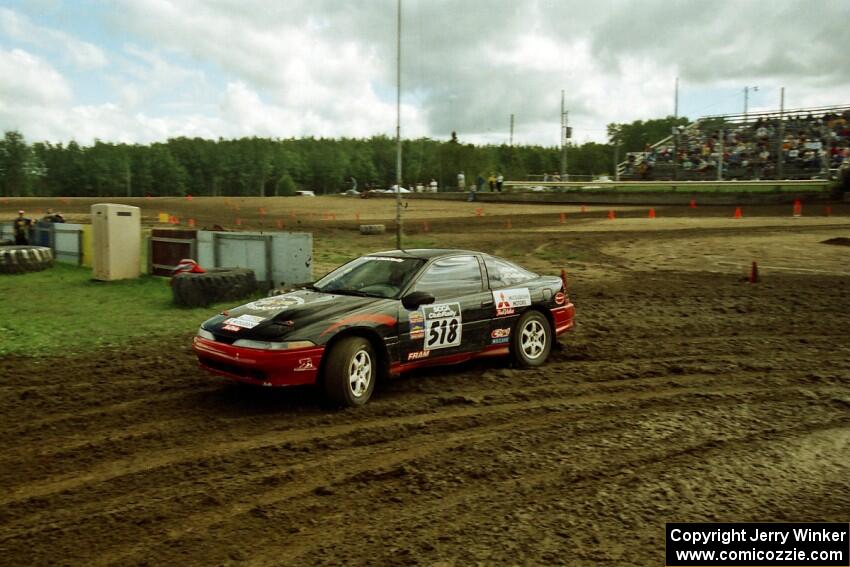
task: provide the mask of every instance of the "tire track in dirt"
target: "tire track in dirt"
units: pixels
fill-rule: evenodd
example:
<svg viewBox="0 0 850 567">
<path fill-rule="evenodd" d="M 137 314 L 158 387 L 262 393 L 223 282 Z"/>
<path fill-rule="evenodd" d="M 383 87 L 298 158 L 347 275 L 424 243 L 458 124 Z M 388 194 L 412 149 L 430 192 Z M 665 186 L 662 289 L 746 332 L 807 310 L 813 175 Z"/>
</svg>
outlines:
<svg viewBox="0 0 850 567">
<path fill-rule="evenodd" d="M 247 440 L 217 440 L 201 446 L 181 447 L 157 451 L 152 454 L 141 454 L 128 459 L 110 461 L 91 467 L 84 473 L 10 487 L 6 494 L 0 497 L 0 507 L 29 498 L 35 498 L 113 479 L 175 464 L 194 461 L 201 457 L 221 457 L 234 453 L 292 442 L 298 442 L 347 435 L 359 430 L 368 429 L 376 430 L 385 427 L 429 423 L 448 419 L 549 407 L 573 406 L 594 401 L 605 403 L 605 397 L 591 394 L 586 396 L 501 403 L 488 406 L 458 408 L 431 415 L 415 414 L 411 416 L 397 416 L 322 428 L 318 430 L 310 428 L 304 430 L 268 432 Z M 644 399 L 665 396 L 682 396 L 688 393 L 703 393 L 702 387 L 685 387 L 669 393 L 645 392 L 630 393 L 626 399 Z M 727 392 L 739 387 L 729 385 Z"/>
</svg>

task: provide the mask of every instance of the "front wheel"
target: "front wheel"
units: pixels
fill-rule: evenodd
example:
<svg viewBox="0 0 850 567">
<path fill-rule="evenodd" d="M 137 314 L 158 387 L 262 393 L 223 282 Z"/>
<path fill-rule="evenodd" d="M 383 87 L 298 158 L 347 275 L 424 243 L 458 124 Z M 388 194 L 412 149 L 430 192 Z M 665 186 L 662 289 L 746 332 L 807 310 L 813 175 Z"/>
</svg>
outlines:
<svg viewBox="0 0 850 567">
<path fill-rule="evenodd" d="M 359 406 L 365 404 L 370 398 L 374 389 L 377 372 L 377 362 L 374 351 L 370 342 L 362 337 L 346 337 L 334 344 L 328 356 L 324 371 L 324 389 L 327 396 L 333 403 L 343 406 Z"/>
<path fill-rule="evenodd" d="M 549 322 L 544 315 L 537 311 L 527 311 L 519 319 L 515 327 L 511 341 L 511 353 L 514 360 L 520 367 L 534 367 L 542 365 L 547 359 L 552 347 L 552 340 L 553 336 Z"/>
</svg>

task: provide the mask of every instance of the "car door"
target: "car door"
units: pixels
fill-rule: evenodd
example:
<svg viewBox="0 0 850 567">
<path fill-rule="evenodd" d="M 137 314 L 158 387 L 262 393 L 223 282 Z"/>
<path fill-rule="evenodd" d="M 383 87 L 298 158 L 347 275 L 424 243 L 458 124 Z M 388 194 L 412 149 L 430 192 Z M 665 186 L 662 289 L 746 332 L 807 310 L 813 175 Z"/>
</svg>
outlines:
<svg viewBox="0 0 850 567">
<path fill-rule="evenodd" d="M 476 254 L 460 254 L 436 259 L 424 269 L 409 291 L 425 291 L 436 297 L 433 304 L 420 306 L 417 310 L 409 311 L 405 314 L 409 324 L 401 341 L 400 362 L 405 363 L 419 360 L 438 358 L 480 351 L 489 335 L 489 315 L 492 309 L 492 297 L 484 282 L 483 265 Z"/>
<path fill-rule="evenodd" d="M 506 260 L 490 256 L 484 255 L 483 260 L 493 303 L 492 307 L 487 315 L 491 320 L 488 337 L 486 343 L 494 345 L 508 345 L 510 341 L 510 335 L 517 320 L 521 314 L 532 305 L 532 291 L 527 285 L 538 276 Z"/>
</svg>

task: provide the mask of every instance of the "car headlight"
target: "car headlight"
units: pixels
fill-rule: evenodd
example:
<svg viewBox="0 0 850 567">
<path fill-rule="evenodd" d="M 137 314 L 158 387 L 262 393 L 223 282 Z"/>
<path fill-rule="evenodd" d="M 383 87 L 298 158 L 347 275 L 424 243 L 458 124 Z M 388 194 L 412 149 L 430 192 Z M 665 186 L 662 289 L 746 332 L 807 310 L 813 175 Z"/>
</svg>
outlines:
<svg viewBox="0 0 850 567">
<path fill-rule="evenodd" d="M 200 327 L 197 332 L 197 336 L 208 340 L 215 340 L 215 338 L 213 334 L 202 327 Z"/>
<path fill-rule="evenodd" d="M 287 350 L 314 347 L 315 343 L 308 341 L 296 341 L 282 342 L 260 341 L 245 339 L 237 339 L 232 346 L 239 347 L 268 350 Z"/>
</svg>

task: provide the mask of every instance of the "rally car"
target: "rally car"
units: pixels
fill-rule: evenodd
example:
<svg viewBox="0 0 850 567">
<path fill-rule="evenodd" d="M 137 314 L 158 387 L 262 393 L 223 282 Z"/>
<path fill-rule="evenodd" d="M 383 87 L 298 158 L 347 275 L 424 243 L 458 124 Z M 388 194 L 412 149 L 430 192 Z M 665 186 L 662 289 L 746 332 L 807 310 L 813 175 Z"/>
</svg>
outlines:
<svg viewBox="0 0 850 567">
<path fill-rule="evenodd" d="M 452 364 L 483 356 L 510 355 L 518 366 L 531 367 L 545 363 L 555 338 L 573 327 L 575 309 L 567 294 L 564 276 L 540 276 L 502 258 L 478 252 L 462 250 L 419 249 L 386 251 L 363 256 L 345 264 L 314 283 L 296 291 L 260 299 L 214 316 L 203 323 L 192 343 L 201 366 L 211 372 L 260 386 L 285 386 L 319 384 L 333 403 L 346 406 L 362 405 L 370 399 L 377 379 L 424 366 Z"/>
</svg>

